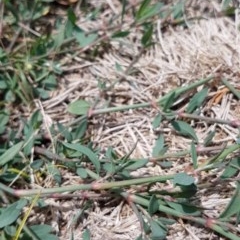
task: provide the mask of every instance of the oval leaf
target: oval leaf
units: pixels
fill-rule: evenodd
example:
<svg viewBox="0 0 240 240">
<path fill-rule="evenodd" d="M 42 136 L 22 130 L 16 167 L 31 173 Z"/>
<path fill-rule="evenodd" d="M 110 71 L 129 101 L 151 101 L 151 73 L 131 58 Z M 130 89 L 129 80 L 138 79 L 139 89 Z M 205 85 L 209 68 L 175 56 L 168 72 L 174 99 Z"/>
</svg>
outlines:
<svg viewBox="0 0 240 240">
<path fill-rule="evenodd" d="M 123 169 L 128 170 L 132 170 L 130 171 L 136 170 L 144 166 L 148 163 L 148 159 L 141 159 L 134 161 L 129 164 L 131 165 L 129 165 L 125 168 Z"/>
<path fill-rule="evenodd" d="M 91 44 L 97 39 L 98 35 L 95 33 L 87 34 L 83 31 L 81 29 L 77 29 L 76 27 L 74 34 L 77 41 L 81 47 L 85 47 L 90 45 Z"/>
<path fill-rule="evenodd" d="M 77 171 L 76 171 L 79 176 L 84 179 L 87 178 L 88 175 L 85 169 L 83 168 L 77 168 Z"/>
<path fill-rule="evenodd" d="M 198 207 L 184 203 L 180 203 L 167 201 L 167 204 L 172 208 L 182 214 L 190 215 L 195 216 L 199 216 L 201 213 L 198 208 Z"/>
<path fill-rule="evenodd" d="M 53 230 L 51 226 L 44 224 L 38 224 L 40 225 L 36 225 L 30 226 L 30 228 L 39 239 L 56 240 L 60 239 L 56 236 L 50 233 L 54 231 Z"/>
<path fill-rule="evenodd" d="M 237 174 L 240 168 L 240 158 L 235 158 L 231 160 L 227 167 L 225 167 L 225 169 L 221 176 L 222 179 L 232 178 L 233 176 Z"/>
<path fill-rule="evenodd" d="M 88 148 L 79 144 L 73 144 L 62 142 L 63 145 L 68 148 L 71 149 L 75 150 L 87 156 L 91 162 L 92 162 L 95 167 L 97 172 L 99 173 L 100 169 L 100 164 L 99 160 L 94 152 Z"/>
<path fill-rule="evenodd" d="M 88 110 L 90 109 L 90 105 L 87 101 L 83 100 L 78 100 L 69 104 L 67 109 L 68 111 L 69 112 L 73 114 L 79 115 L 83 115 L 87 114 Z"/>
<path fill-rule="evenodd" d="M 152 156 L 155 157 L 159 157 L 160 154 L 164 147 L 164 139 L 163 135 L 160 135 L 158 139 L 156 140 L 155 145 L 153 149 Z"/>
<path fill-rule="evenodd" d="M 27 202 L 27 200 L 26 199 L 22 199 L 18 201 L 13 203 L 13 204 L 7 206 L 9 207 L 2 209 L 1 208 L 0 217 L 1 221 L 0 222 L 0 228 L 2 228 L 11 224 L 16 221 L 20 214 L 23 207 L 26 206 Z"/>
<path fill-rule="evenodd" d="M 151 216 L 159 210 L 159 202 L 155 195 L 152 195 L 150 199 L 148 207 L 148 211 Z"/>
<path fill-rule="evenodd" d="M 191 99 L 186 109 L 187 114 L 188 113 L 192 113 L 196 108 L 200 107 L 207 96 L 208 92 L 208 88 L 203 88 L 200 92 L 196 93 Z"/>
<path fill-rule="evenodd" d="M 185 173 L 179 173 L 175 175 L 173 181 L 173 182 L 175 185 L 186 186 L 192 185 L 195 181 L 195 179 L 191 176 L 190 176 Z"/>
<path fill-rule="evenodd" d="M 162 115 L 161 114 L 157 114 L 154 119 L 152 123 L 153 129 L 155 129 L 159 127 L 162 120 Z"/>
<path fill-rule="evenodd" d="M 239 205 L 240 199 L 240 184 L 238 183 L 236 191 L 234 194 L 234 195 L 231 199 L 231 200 L 224 211 L 221 213 L 220 218 L 229 218 L 233 216 L 234 215 L 239 215 L 240 211 L 240 203 Z"/>
<path fill-rule="evenodd" d="M 171 123 L 175 130 L 180 133 L 180 134 L 191 138 L 197 142 L 198 142 L 198 139 L 196 134 L 194 130 L 188 123 L 181 121 L 174 121 Z"/>
<path fill-rule="evenodd" d="M 24 142 L 22 141 L 18 143 L 13 146 L 4 152 L 0 157 L 0 166 L 2 166 L 6 164 L 6 163 L 10 161 L 18 154 L 22 147 Z"/>
<path fill-rule="evenodd" d="M 87 229 L 83 232 L 82 236 L 83 240 L 90 240 L 91 238 L 89 229 Z"/>
<path fill-rule="evenodd" d="M 151 235 L 151 239 L 154 240 L 158 240 L 165 239 L 166 237 L 166 233 L 167 233 L 166 229 L 159 225 L 157 221 L 153 221 L 153 219 L 150 223 L 151 231 L 152 231 Z"/>
</svg>

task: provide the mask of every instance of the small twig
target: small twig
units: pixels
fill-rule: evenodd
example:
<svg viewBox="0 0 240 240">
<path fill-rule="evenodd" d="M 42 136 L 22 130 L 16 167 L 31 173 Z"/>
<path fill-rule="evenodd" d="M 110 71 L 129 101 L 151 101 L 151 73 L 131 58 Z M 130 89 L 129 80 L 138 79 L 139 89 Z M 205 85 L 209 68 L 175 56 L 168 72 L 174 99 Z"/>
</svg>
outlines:
<svg viewBox="0 0 240 240">
<path fill-rule="evenodd" d="M 34 35 L 38 37 L 41 37 L 41 34 L 36 31 L 32 29 L 28 26 L 20 22 L 17 24 L 22 28 L 26 30 Z"/>
</svg>

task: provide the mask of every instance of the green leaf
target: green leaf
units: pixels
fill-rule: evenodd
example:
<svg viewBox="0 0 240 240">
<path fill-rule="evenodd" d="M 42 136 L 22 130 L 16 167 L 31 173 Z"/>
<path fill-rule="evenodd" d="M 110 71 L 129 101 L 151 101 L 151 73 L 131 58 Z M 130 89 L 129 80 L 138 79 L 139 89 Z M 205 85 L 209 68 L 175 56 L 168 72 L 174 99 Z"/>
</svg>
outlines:
<svg viewBox="0 0 240 240">
<path fill-rule="evenodd" d="M 57 74 L 61 75 L 63 71 L 62 69 L 62 65 L 58 62 L 53 62 L 51 67 L 52 67 L 53 72 Z"/>
<path fill-rule="evenodd" d="M 16 95 L 12 90 L 8 90 L 5 95 L 5 98 L 4 99 L 8 102 L 14 102 L 16 99 Z"/>
<path fill-rule="evenodd" d="M 198 166 L 197 161 L 197 153 L 196 148 L 194 142 L 192 142 L 191 145 L 191 155 L 193 163 L 194 170 L 195 168 L 196 170 Z"/>
<path fill-rule="evenodd" d="M 37 96 L 38 96 L 42 99 L 44 100 L 49 98 L 49 92 L 42 88 L 35 88 L 34 91 L 36 95 Z"/>
<path fill-rule="evenodd" d="M 0 89 L 3 90 L 7 89 L 8 87 L 7 83 L 6 82 L 6 81 L 1 79 L 0 82 Z"/>
<path fill-rule="evenodd" d="M 177 221 L 174 219 L 169 218 L 165 217 L 161 217 L 157 220 L 159 221 L 165 225 L 171 225 L 176 223 Z"/>
<path fill-rule="evenodd" d="M 150 6 L 149 3 L 150 5 L 151 0 L 145 0 L 140 7 L 136 15 L 136 20 L 139 22 L 141 22 L 145 21 L 145 23 L 147 19 L 152 17 L 158 14 L 160 14 L 161 8 L 165 5 L 161 2 L 159 2 Z"/>
<path fill-rule="evenodd" d="M 75 30 L 76 26 L 68 17 L 68 20 L 66 21 L 65 28 L 65 39 L 68 39 L 74 37 L 73 34 Z"/>
<path fill-rule="evenodd" d="M 106 158 L 112 161 L 118 159 L 118 156 L 114 150 L 110 145 L 107 149 L 106 154 L 105 153 Z"/>
<path fill-rule="evenodd" d="M 24 142 L 22 141 L 18 143 L 13 146 L 4 152 L 0 157 L 0 166 L 2 166 L 9 162 L 9 161 L 13 160 L 13 159 L 19 152 L 22 149 Z"/>
<path fill-rule="evenodd" d="M 33 127 L 32 128 L 36 130 L 37 128 L 38 130 L 42 122 L 42 115 L 40 110 L 36 110 L 32 115 L 29 122 L 29 125 Z"/>
<path fill-rule="evenodd" d="M 8 123 L 9 119 L 9 115 L 10 115 L 8 110 L 4 110 L 0 111 L 0 125 L 3 126 L 4 126 Z"/>
<path fill-rule="evenodd" d="M 168 98 L 167 98 L 163 108 L 164 113 L 165 112 L 172 107 L 172 106 L 175 101 L 175 96 L 176 94 L 174 90 L 173 92 L 169 94 Z"/>
<path fill-rule="evenodd" d="M 53 38 L 55 38 L 54 40 L 54 44 L 55 48 L 58 48 L 63 44 L 65 36 L 65 26 L 63 23 L 58 29 L 58 34 Z"/>
<path fill-rule="evenodd" d="M 208 88 L 203 88 L 200 92 L 196 93 L 191 99 L 186 109 L 187 114 L 188 113 L 191 113 L 199 107 L 200 107 L 206 98 L 208 94 Z"/>
<path fill-rule="evenodd" d="M 162 149 L 163 151 L 164 145 L 164 137 L 162 133 L 157 140 L 156 139 L 155 145 L 153 149 L 152 156 L 155 157 L 159 157 L 159 154 L 160 156 Z"/>
<path fill-rule="evenodd" d="M 117 61 L 115 64 L 115 68 L 117 71 L 122 73 L 123 72 L 124 72 L 123 68 Z"/>
<path fill-rule="evenodd" d="M 112 162 L 110 163 L 105 163 L 103 166 L 104 170 L 106 170 L 108 174 L 114 174 L 116 172 L 116 168 L 114 164 Z"/>
<path fill-rule="evenodd" d="M 181 135 L 186 136 L 191 138 L 197 142 L 198 142 L 198 139 L 196 134 L 194 130 L 188 123 L 181 121 L 172 121 L 171 123 L 175 130 L 181 134 Z"/>
<path fill-rule="evenodd" d="M 122 0 L 122 4 L 121 2 L 122 6 L 121 19 L 121 25 L 123 22 L 126 11 L 127 0 Z"/>
<path fill-rule="evenodd" d="M 143 226 L 143 229 L 146 234 L 149 234 L 151 231 L 151 229 L 148 223 L 144 220 L 142 221 L 143 225 L 142 223 Z M 139 214 L 141 218 L 143 217 Z"/>
<path fill-rule="evenodd" d="M 25 135 L 26 143 L 23 149 L 24 154 L 25 156 L 29 156 L 30 155 L 34 145 L 35 139 L 34 135 L 34 131 L 32 127 L 30 125 L 29 127 L 26 131 Z"/>
<path fill-rule="evenodd" d="M 153 129 L 155 129 L 159 127 L 162 120 L 162 116 L 160 113 L 156 115 L 152 123 Z"/>
<path fill-rule="evenodd" d="M 90 109 L 90 105 L 87 101 L 83 100 L 78 100 L 69 104 L 67 109 L 68 111 L 69 112 L 73 114 L 79 115 L 83 115 L 87 114 L 89 109 Z"/>
<path fill-rule="evenodd" d="M 72 135 L 69 131 L 65 126 L 58 122 L 57 121 L 57 125 L 59 133 L 60 134 L 68 141 L 72 141 Z"/>
<path fill-rule="evenodd" d="M 168 201 L 165 202 L 170 206 L 170 207 L 179 212 L 183 214 L 195 216 L 199 216 L 201 213 L 197 207 L 192 205 L 189 205 L 185 203 L 179 203 Z"/>
<path fill-rule="evenodd" d="M 83 146 L 79 144 L 74 144 L 63 142 L 62 143 L 63 145 L 68 148 L 79 152 L 87 156 L 94 166 L 95 166 L 97 173 L 99 173 L 100 169 L 100 163 L 98 158 L 94 152 L 87 147 Z"/>
<path fill-rule="evenodd" d="M 162 161 L 162 160 L 158 162 L 158 166 L 159 165 L 163 168 L 171 168 L 173 164 L 173 162 L 171 161 Z"/>
<path fill-rule="evenodd" d="M 54 165 L 52 164 L 48 164 L 47 167 L 48 173 L 53 176 L 54 180 L 60 185 L 62 181 L 62 178 L 61 173 L 58 168 Z"/>
<path fill-rule="evenodd" d="M 56 89 L 57 85 L 57 80 L 55 75 L 51 74 L 49 75 L 41 82 L 42 86 L 44 86 L 44 88 L 48 90 L 52 90 Z"/>
<path fill-rule="evenodd" d="M 36 225 L 30 226 L 30 228 L 34 233 L 40 240 L 57 240 L 60 239 L 56 236 L 50 233 L 53 231 L 53 230 L 51 226 L 44 224 L 40 224 L 42 225 Z"/>
<path fill-rule="evenodd" d="M 175 19 L 178 19 L 183 17 L 184 9 L 184 1 L 181 0 L 173 6 L 173 12 L 172 10 L 173 14 L 173 18 Z"/>
<path fill-rule="evenodd" d="M 100 178 L 99 174 L 94 173 L 94 172 L 87 168 L 85 169 L 89 177 L 96 180 L 99 180 Z"/>
<path fill-rule="evenodd" d="M 141 41 L 142 45 L 146 47 L 147 46 L 151 43 L 152 36 L 153 32 L 153 25 L 151 24 L 148 26 L 147 27 L 142 37 Z"/>
<path fill-rule="evenodd" d="M 235 182 L 237 183 L 237 188 L 234 194 L 234 195 L 224 211 L 221 213 L 220 218 L 228 219 L 234 215 L 236 214 L 236 215 L 240 213 L 240 184 L 239 182 Z"/>
<path fill-rule="evenodd" d="M 166 229 L 159 225 L 160 224 L 156 221 L 152 221 L 154 220 L 150 221 L 150 225 L 152 233 L 151 234 L 151 240 L 161 240 L 166 238 L 166 233 L 167 233 Z"/>
<path fill-rule="evenodd" d="M 112 38 L 122 38 L 127 36 L 131 33 L 128 31 L 119 31 L 115 33 L 112 35 Z"/>
<path fill-rule="evenodd" d="M 231 178 L 239 172 L 240 166 L 240 158 L 234 158 L 234 160 L 233 158 L 225 169 L 221 176 L 222 179 L 226 179 Z"/>
<path fill-rule="evenodd" d="M 16 221 L 20 214 L 22 210 L 22 208 L 26 206 L 28 202 L 26 199 L 22 199 L 18 201 L 13 203 L 13 204 L 8 205 L 8 207 L 0 209 L 0 228 L 2 228 L 11 224 Z"/>
<path fill-rule="evenodd" d="M 17 230 L 15 226 L 11 225 L 7 225 L 9 226 L 4 227 L 4 232 L 8 235 L 12 237 L 13 240 L 14 235 L 15 235 Z M 2 240 L 6 240 L 6 238 L 2 238 L 0 235 L 0 239 Z"/>
<path fill-rule="evenodd" d="M 204 140 L 204 141 L 203 145 L 205 146 L 209 146 L 207 145 L 211 144 L 216 132 L 215 133 L 215 129 L 214 131 L 210 131 Z"/>
<path fill-rule="evenodd" d="M 192 176 L 190 176 L 185 173 L 179 173 L 175 174 L 175 175 L 173 179 L 173 183 L 176 185 L 184 186 L 188 186 L 194 184 L 195 180 Z"/>
<path fill-rule="evenodd" d="M 85 230 L 82 235 L 82 239 L 85 240 L 90 240 L 91 238 L 89 229 L 85 229 Z"/>
<path fill-rule="evenodd" d="M 83 179 L 87 178 L 88 175 L 86 170 L 83 168 L 77 168 L 77 174 Z"/>
<path fill-rule="evenodd" d="M 150 199 L 148 207 L 148 211 L 151 216 L 159 210 L 159 202 L 155 195 L 152 195 Z"/>
<path fill-rule="evenodd" d="M 67 12 L 68 18 L 69 21 L 74 25 L 76 22 L 77 18 L 72 8 L 69 8 Z"/>
<path fill-rule="evenodd" d="M 151 1 L 152 0 L 143 0 L 139 9 L 136 14 L 136 18 L 139 20 L 144 14 L 144 13 L 147 9 L 147 8 L 149 5 Z"/>
<path fill-rule="evenodd" d="M 2 110 L 4 111 L 0 111 L 0 134 L 4 133 L 4 132 L 6 128 L 6 124 L 8 123 L 9 119 L 9 111 L 7 110 Z"/>
<path fill-rule="evenodd" d="M 86 132 L 88 126 L 88 122 L 85 118 L 84 120 L 80 122 L 77 126 L 77 127 L 72 130 L 72 136 L 73 140 L 79 139 L 78 140 L 83 138 Z"/>
<path fill-rule="evenodd" d="M 222 10 L 224 10 L 229 7 L 231 6 L 232 0 L 223 0 L 221 4 L 222 6 Z"/>
<path fill-rule="evenodd" d="M 98 35 L 94 33 L 88 34 L 86 34 L 83 30 L 76 28 L 74 34 L 77 41 L 81 47 L 85 47 L 90 45 L 91 44 L 97 39 Z"/>
<path fill-rule="evenodd" d="M 34 170 L 38 170 L 43 166 L 44 162 L 42 159 L 37 159 L 39 160 L 34 160 L 30 165 L 30 167 Z"/>
<path fill-rule="evenodd" d="M 148 159 L 139 159 L 135 161 L 131 161 L 129 165 L 125 168 L 124 169 L 126 170 L 133 171 L 145 166 L 148 162 Z"/>
</svg>

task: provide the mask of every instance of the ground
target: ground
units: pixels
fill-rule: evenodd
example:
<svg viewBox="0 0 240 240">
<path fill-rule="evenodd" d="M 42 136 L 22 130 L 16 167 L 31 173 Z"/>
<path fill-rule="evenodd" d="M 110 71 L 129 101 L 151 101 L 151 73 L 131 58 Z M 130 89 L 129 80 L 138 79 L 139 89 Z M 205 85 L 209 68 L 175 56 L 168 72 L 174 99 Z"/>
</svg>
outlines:
<svg viewBox="0 0 240 240">
<path fill-rule="evenodd" d="M 213 77 L 211 81 L 181 95 L 172 107 L 175 111 L 182 112 L 188 104 L 190 99 L 196 92 L 200 92 L 204 87 L 208 88 L 207 98 L 200 107 L 200 116 L 231 121 L 240 118 L 240 108 L 239 99 L 223 84 L 222 79 L 226 79 L 235 89 L 240 90 L 239 76 L 240 56 L 239 20 L 236 13 L 235 18 L 222 15 L 221 5 L 216 1 L 205 3 L 198 1 L 190 1 L 186 4 L 185 19 L 185 24 L 176 24 L 159 19 L 154 20 L 153 45 L 143 49 L 141 41 L 141 29 L 137 28 L 124 38 L 109 38 L 107 46 L 101 46 L 101 53 L 93 58 L 81 49 L 62 56 L 57 56 L 63 64 L 62 73 L 58 78 L 58 86 L 56 90 L 52 91 L 49 100 L 35 100 L 35 109 L 40 109 L 44 117 L 44 125 L 47 129 L 53 123 L 57 122 L 73 127 L 82 122 L 76 122 L 77 116 L 69 113 L 68 108 L 69 104 L 77 100 L 87 100 L 96 109 L 102 109 L 111 107 L 130 106 L 141 103 L 149 103 L 147 107 L 133 108 L 123 111 L 110 112 L 105 114 L 89 114 L 86 139 L 92 142 L 94 148 L 99 149 L 99 155 L 103 157 L 108 148 L 112 147 L 119 158 L 131 152 L 130 159 L 153 159 L 153 151 L 156 141 L 160 135 L 164 135 L 164 143 L 168 148 L 167 153 L 175 153 L 179 151 L 189 150 L 192 140 L 177 133 L 167 121 L 155 129 L 152 123 L 161 109 L 156 105 L 158 100 L 174 89 L 185 87 L 202 79 Z M 70 239 L 72 235 L 76 239 L 83 239 L 82 235 L 85 229 L 89 229 L 93 240 L 105 239 L 109 240 L 118 239 L 126 240 L 135 239 L 141 234 L 142 230 L 136 211 L 123 199 L 116 199 L 102 196 L 100 192 L 90 191 L 90 195 L 94 203 L 87 210 L 77 225 L 75 221 L 83 209 L 86 199 L 46 199 L 45 201 L 49 206 L 44 214 L 38 211 L 29 218 L 29 222 L 47 222 L 51 224 L 58 235 L 60 239 Z M 198 185 L 198 193 L 192 200 L 196 205 L 205 208 L 202 216 L 209 219 L 218 217 L 220 213 L 224 210 L 231 199 L 237 186 L 236 179 L 232 179 L 224 183 L 218 180 L 224 169 L 219 168 L 207 171 L 194 171 L 192 158 L 189 154 L 184 156 L 162 159 L 172 163 L 171 167 L 165 167 L 150 161 L 147 165 L 131 173 L 135 177 L 152 176 L 162 176 L 184 172 L 194 176 Z M 223 125 L 218 122 L 197 121 L 191 119 L 187 121 L 194 129 L 201 145 L 211 131 L 217 131 L 210 145 L 218 150 L 224 146 L 233 144 L 238 140 L 239 128 L 229 125 Z M 86 21 L 86 15 L 82 16 L 74 4 L 77 18 L 76 24 L 85 31 L 99 30 L 98 39 L 107 38 L 111 33 L 111 28 L 106 25 L 113 12 L 116 16 L 121 14 L 122 8 L 120 1 L 115 0 L 106 2 L 91 0 L 89 5 L 96 8 L 102 4 L 104 8 L 96 21 Z M 175 218 L 177 222 L 170 226 L 166 239 L 172 240 L 179 239 L 225 239 L 209 229 L 181 218 Z M 62 173 L 63 185 L 79 184 L 82 180 L 75 174 L 63 168 Z M 174 187 L 173 182 L 169 180 L 164 183 L 159 183 L 153 186 L 154 190 L 162 190 L 171 191 Z M 127 28 L 132 20 L 130 15 L 126 14 L 122 29 Z M 202 164 L 209 158 L 208 153 L 202 153 L 198 158 L 198 162 Z M 66 18 L 66 9 L 56 5 L 56 12 Z M 48 178 L 41 186 L 51 188 L 54 184 L 52 178 Z M 157 217 L 173 217 L 160 212 Z M 122 23 L 117 18 L 115 25 Z M 240 232 L 239 224 L 235 230 Z M 177 119 L 186 120 L 178 116 Z M 147 210 L 141 208 L 143 213 Z M 130 1 L 133 6 L 135 1 Z M 35 181 L 34 186 L 38 185 Z"/>
</svg>

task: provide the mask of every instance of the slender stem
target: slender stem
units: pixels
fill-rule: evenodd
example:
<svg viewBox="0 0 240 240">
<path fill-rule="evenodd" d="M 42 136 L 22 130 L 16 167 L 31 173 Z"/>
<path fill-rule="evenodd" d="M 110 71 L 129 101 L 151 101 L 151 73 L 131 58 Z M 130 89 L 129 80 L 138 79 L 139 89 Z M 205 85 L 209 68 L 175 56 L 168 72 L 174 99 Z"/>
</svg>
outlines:
<svg viewBox="0 0 240 240">
<path fill-rule="evenodd" d="M 184 151 L 180 151 L 172 153 L 168 153 L 162 156 L 157 157 L 149 158 L 149 161 L 155 162 L 161 160 L 171 158 L 177 158 L 185 156 L 191 153 L 191 150 L 182 150 Z M 225 146 L 226 145 L 221 145 L 221 146 L 203 147 L 197 147 L 196 150 L 198 154 L 205 153 L 214 152 L 218 152 L 222 150 Z"/>
<path fill-rule="evenodd" d="M 12 195 L 19 197 L 34 196 L 32 195 L 40 194 L 40 196 L 54 195 L 56 193 L 71 192 L 79 190 L 100 190 L 118 188 L 134 185 L 149 183 L 158 182 L 164 182 L 167 180 L 173 179 L 175 175 L 169 175 L 165 176 L 155 176 L 143 178 L 134 179 L 121 181 L 100 183 L 94 182 L 90 184 L 69 185 L 67 186 L 57 187 L 45 189 L 28 189 L 30 190 L 21 189 L 15 190 L 1 183 L 0 184 L 0 189 Z"/>
<path fill-rule="evenodd" d="M 224 150 L 216 157 L 215 156 L 211 158 L 203 164 L 202 165 L 198 170 L 197 168 L 197 171 L 201 171 L 210 169 L 214 167 L 216 163 L 219 163 L 223 161 L 227 156 L 240 148 L 240 145 L 238 144 L 234 144 L 230 146 Z"/>
<path fill-rule="evenodd" d="M 198 87 L 204 84 L 205 84 L 213 79 L 213 76 L 210 76 L 206 78 L 193 83 L 183 87 L 180 87 L 171 91 L 163 97 L 157 101 L 159 102 L 157 103 L 163 104 L 168 98 L 172 93 L 173 92 L 175 92 L 175 97 L 177 97 L 186 92 L 193 89 Z"/>
<path fill-rule="evenodd" d="M 232 121 L 221 119 L 206 117 L 193 114 L 183 113 L 182 113 L 177 114 L 181 117 L 186 118 L 200 120 L 211 123 L 217 123 L 221 124 L 232 125 Z"/>
<path fill-rule="evenodd" d="M 112 107 L 103 109 L 99 109 L 93 110 L 92 115 L 96 115 L 101 114 L 113 112 L 129 110 L 130 109 L 142 108 L 151 106 L 151 103 L 147 102 L 145 103 L 141 103 L 130 105 L 124 105 L 117 107 Z"/>
<path fill-rule="evenodd" d="M 221 160 L 224 160 L 227 156 L 240 148 L 240 145 L 238 144 L 234 144 L 232 145 L 228 148 L 225 149 L 217 158 L 217 159 L 214 160 L 218 162 Z"/>
<path fill-rule="evenodd" d="M 165 213 L 170 215 L 188 220 L 199 224 L 205 227 L 207 227 L 216 232 L 232 240 L 239 240 L 239 237 L 238 237 L 234 234 L 228 231 L 225 231 L 221 226 L 217 225 L 218 220 L 217 222 L 213 219 L 205 219 L 188 215 L 184 215 L 184 214 L 180 212 L 162 204 L 160 204 L 158 210 Z M 126 192 L 122 192 L 121 195 L 129 202 L 134 202 L 143 206 L 148 207 L 149 205 L 149 200 L 140 196 L 133 195 Z M 222 222 L 224 229 L 226 226 Z"/>
<path fill-rule="evenodd" d="M 114 112 L 121 111 L 125 111 L 131 109 L 135 109 L 140 108 L 149 107 L 153 105 L 153 102 L 144 102 L 146 103 L 141 103 L 130 105 L 124 105 L 117 107 L 115 107 L 100 109 L 91 110 L 88 114 L 84 115 L 70 123 L 69 126 L 73 125 L 85 119 L 89 116 Z M 209 77 L 200 80 L 194 83 L 188 85 L 184 87 L 180 87 L 176 89 L 175 89 L 164 96 L 160 98 L 155 102 L 158 104 L 164 104 L 172 94 L 172 92 L 175 92 L 175 97 L 177 97 L 184 93 L 188 91 L 204 84 L 212 80 L 213 78 L 213 76 L 209 76 Z"/>
</svg>

